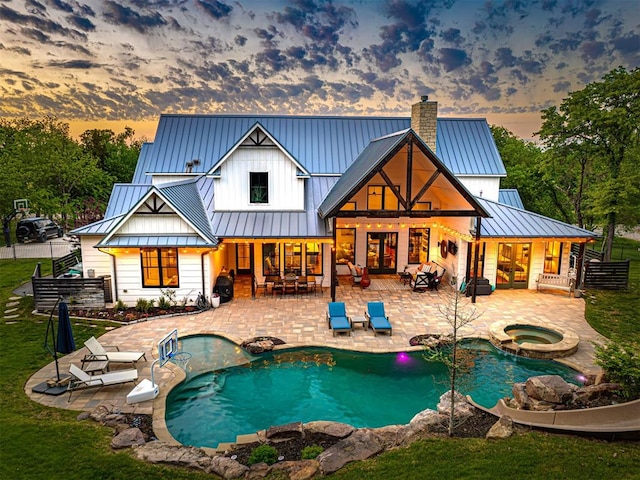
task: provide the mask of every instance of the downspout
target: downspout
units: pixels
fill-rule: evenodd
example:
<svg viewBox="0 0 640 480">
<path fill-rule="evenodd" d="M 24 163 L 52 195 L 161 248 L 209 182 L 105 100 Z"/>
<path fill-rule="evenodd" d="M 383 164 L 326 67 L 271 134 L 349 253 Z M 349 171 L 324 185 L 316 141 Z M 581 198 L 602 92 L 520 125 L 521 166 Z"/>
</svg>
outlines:
<svg viewBox="0 0 640 480">
<path fill-rule="evenodd" d="M 336 285 L 337 281 L 336 258 L 336 230 L 337 220 L 334 216 L 332 220 L 333 224 L 333 230 L 332 232 L 333 240 L 331 248 L 331 296 L 332 302 L 336 302 Z"/>
<path fill-rule="evenodd" d="M 118 294 L 118 286 L 116 264 L 116 256 L 109 252 L 106 252 L 100 249 L 99 250 L 104 253 L 105 253 L 110 256 L 111 256 L 112 262 L 113 279 L 114 293 L 114 302 L 112 303 L 117 303 L 119 299 Z"/>
<path fill-rule="evenodd" d="M 476 303 L 477 282 L 478 276 L 479 254 L 479 249 L 481 234 L 481 217 L 476 217 L 476 231 L 475 244 L 474 273 L 473 286 L 472 303 Z"/>
<path fill-rule="evenodd" d="M 206 299 L 210 298 L 209 297 L 208 293 L 205 289 L 205 285 L 206 281 L 205 276 L 205 270 L 204 257 L 205 255 L 209 255 L 210 251 L 206 251 L 201 254 L 201 273 L 202 293 Z"/>
</svg>

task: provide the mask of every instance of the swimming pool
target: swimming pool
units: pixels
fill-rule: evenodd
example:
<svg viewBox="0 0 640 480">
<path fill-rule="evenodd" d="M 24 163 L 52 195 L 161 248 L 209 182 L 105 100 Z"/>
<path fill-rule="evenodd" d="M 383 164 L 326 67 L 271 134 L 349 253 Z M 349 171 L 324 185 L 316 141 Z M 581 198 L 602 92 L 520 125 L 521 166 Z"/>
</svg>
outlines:
<svg viewBox="0 0 640 480">
<path fill-rule="evenodd" d="M 234 442 L 237 435 L 253 433 L 271 426 L 300 421 L 326 420 L 346 423 L 356 427 L 374 427 L 408 423 L 415 414 L 427 408 L 435 409 L 440 396 L 449 389 L 448 371 L 443 364 L 424 361 L 422 352 L 383 354 L 370 354 L 326 348 L 299 348 L 253 357 L 231 342 L 216 336 L 195 336 L 182 339 L 182 349 L 193 356 L 187 368 L 187 379 L 168 394 L 166 409 L 166 422 L 169 432 L 184 445 L 215 447 L 221 442 Z M 577 372 L 556 362 L 528 359 L 505 354 L 484 340 L 463 344 L 469 351 L 468 362 L 472 373 L 459 388 L 481 405 L 491 407 L 502 397 L 511 396 L 512 383 L 524 381 L 532 375 L 559 374 L 568 381 L 578 384 Z"/>
</svg>

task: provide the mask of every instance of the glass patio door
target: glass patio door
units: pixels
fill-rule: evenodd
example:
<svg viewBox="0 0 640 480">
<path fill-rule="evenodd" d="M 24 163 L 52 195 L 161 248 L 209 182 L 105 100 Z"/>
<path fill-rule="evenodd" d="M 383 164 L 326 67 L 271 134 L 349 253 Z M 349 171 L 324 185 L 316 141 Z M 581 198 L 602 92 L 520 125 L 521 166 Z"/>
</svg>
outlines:
<svg viewBox="0 0 640 480">
<path fill-rule="evenodd" d="M 370 273 L 378 274 L 383 273 L 395 273 L 397 261 L 397 232 L 386 233 L 386 232 L 367 233 L 367 267 Z"/>
<path fill-rule="evenodd" d="M 500 243 L 498 249 L 498 256 L 496 286 L 498 288 L 528 288 L 528 283 L 529 265 L 531 244 L 527 243 Z"/>
<path fill-rule="evenodd" d="M 250 244 L 246 243 L 237 243 L 236 246 L 236 256 L 237 274 L 249 274 L 251 266 L 251 253 Z"/>
</svg>

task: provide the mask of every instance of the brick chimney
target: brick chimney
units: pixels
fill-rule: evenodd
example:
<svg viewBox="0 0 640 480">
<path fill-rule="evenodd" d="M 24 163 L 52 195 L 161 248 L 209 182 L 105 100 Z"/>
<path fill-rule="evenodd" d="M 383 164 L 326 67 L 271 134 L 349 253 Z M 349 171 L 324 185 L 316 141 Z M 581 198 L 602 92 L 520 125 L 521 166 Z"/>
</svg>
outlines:
<svg viewBox="0 0 640 480">
<path fill-rule="evenodd" d="M 437 106 L 437 102 L 433 101 L 428 101 L 428 96 L 421 96 L 421 102 L 412 105 L 411 118 L 411 129 L 418 134 L 434 153 L 436 152 L 436 134 Z"/>
</svg>

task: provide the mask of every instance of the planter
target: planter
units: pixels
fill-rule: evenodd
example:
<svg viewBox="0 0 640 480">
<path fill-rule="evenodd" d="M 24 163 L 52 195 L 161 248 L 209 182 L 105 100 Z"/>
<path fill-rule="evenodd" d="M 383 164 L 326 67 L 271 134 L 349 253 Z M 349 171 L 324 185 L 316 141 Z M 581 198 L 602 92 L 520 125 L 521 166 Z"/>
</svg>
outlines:
<svg viewBox="0 0 640 480">
<path fill-rule="evenodd" d="M 220 304 L 220 296 L 216 294 L 214 294 L 211 299 L 211 304 L 213 308 L 218 308 Z"/>
</svg>

